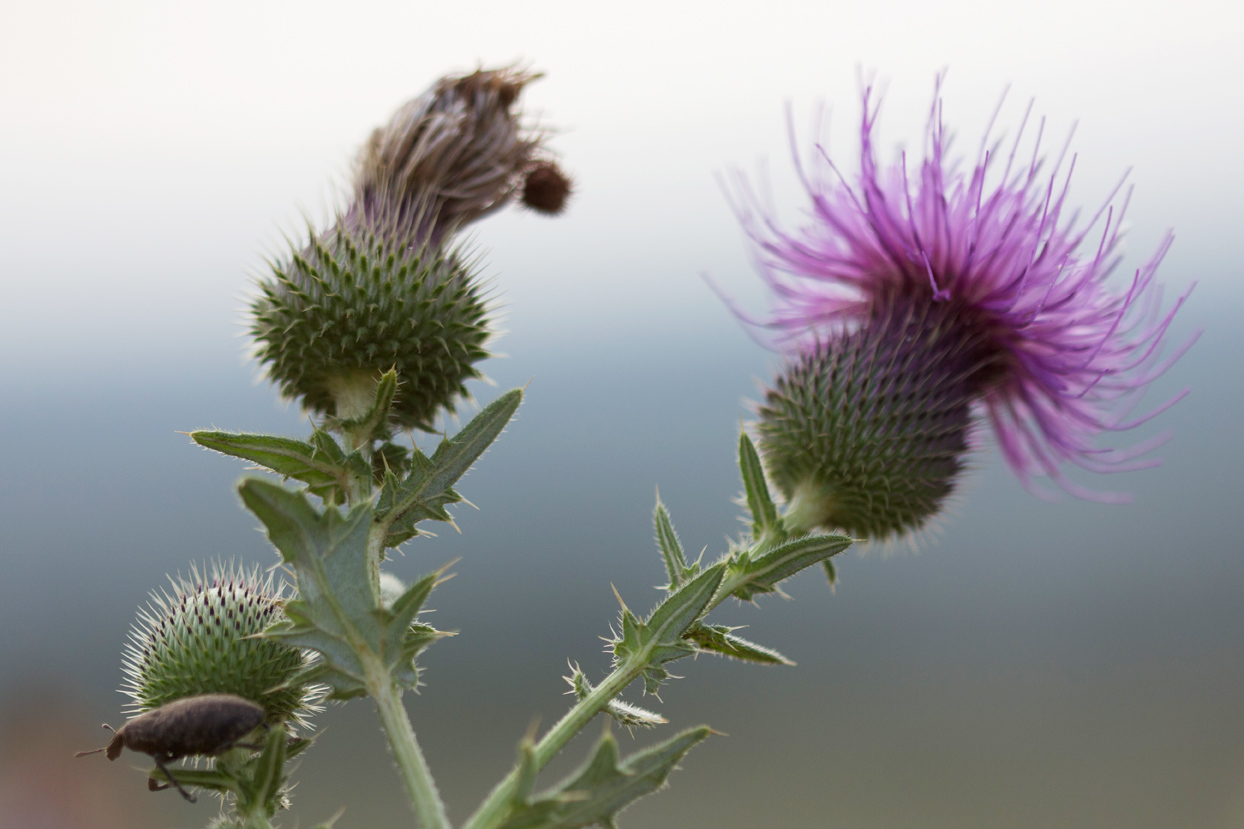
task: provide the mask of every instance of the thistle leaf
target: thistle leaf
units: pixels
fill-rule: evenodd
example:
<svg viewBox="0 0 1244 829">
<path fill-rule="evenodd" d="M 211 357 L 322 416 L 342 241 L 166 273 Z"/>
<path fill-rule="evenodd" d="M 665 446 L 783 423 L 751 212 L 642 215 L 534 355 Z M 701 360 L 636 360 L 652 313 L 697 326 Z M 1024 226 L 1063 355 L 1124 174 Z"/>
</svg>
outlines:
<svg viewBox="0 0 1244 829">
<path fill-rule="evenodd" d="M 444 506 L 463 500 L 452 487 L 500 434 L 521 403 L 522 390 L 516 389 L 502 395 L 485 408 L 454 437 L 443 440 L 431 459 L 416 450 L 412 458 L 412 470 L 408 477 L 396 485 L 386 485 L 376 507 L 376 523 L 385 530 L 385 547 L 394 547 L 417 534 L 415 524 L 424 520 L 453 521 Z"/>
<path fill-rule="evenodd" d="M 683 550 L 673 526 L 668 512 L 658 496 L 654 514 L 654 521 L 657 544 L 662 555 L 669 578 L 670 589 L 675 589 L 683 583 L 690 571 Z"/>
<path fill-rule="evenodd" d="M 500 396 L 476 415 L 468 424 L 451 439 L 446 439 L 441 442 L 431 460 L 436 470 L 430 481 L 431 488 L 436 491 L 446 490 L 465 474 L 478 458 L 496 439 L 517 410 L 522 401 L 522 389 L 514 389 Z"/>
<path fill-rule="evenodd" d="M 622 634 L 613 644 L 615 663 L 643 664 L 642 674 L 646 693 L 656 693 L 661 683 L 670 676 L 663 666 L 667 663 L 695 653 L 697 648 L 683 638 L 686 631 L 704 615 L 725 574 L 726 562 L 713 566 L 669 595 L 644 622 L 639 621 L 627 608 L 623 610 L 621 620 Z"/>
<path fill-rule="evenodd" d="M 701 623 L 692 627 L 685 637 L 694 643 L 703 652 L 708 652 L 744 661 L 764 664 L 793 666 L 795 663 L 774 650 L 754 643 L 734 635 L 731 628 L 719 625 L 709 625 Z"/>
<path fill-rule="evenodd" d="M 269 629 L 268 635 L 279 637 L 291 645 L 317 651 L 323 657 L 300 679 L 321 681 L 330 685 L 330 698 L 345 699 L 364 694 L 364 671 L 357 649 L 364 645 L 379 654 L 384 652 L 384 617 L 371 588 L 366 546 L 368 530 L 372 520 L 372 508 L 368 502 L 357 505 L 344 515 L 330 505 L 322 513 L 309 503 L 305 495 L 259 479 L 244 479 L 239 488 L 244 504 L 263 521 L 269 537 L 287 564 L 291 565 L 297 580 L 299 596 L 286 603 L 287 622 Z"/>
<path fill-rule="evenodd" d="M 381 656 L 393 677 L 404 687 L 413 688 L 417 685 L 418 675 L 414 662 L 420 652 L 438 639 L 448 635 L 426 625 L 419 624 L 414 621 L 442 573 L 438 572 L 425 576 L 414 584 L 394 602 L 391 609 L 376 611 L 385 627 Z"/>
<path fill-rule="evenodd" d="M 192 440 L 204 447 L 224 454 L 253 462 L 287 478 L 292 478 L 308 484 L 314 494 L 329 500 L 337 493 L 345 490 L 349 483 L 344 454 L 331 435 L 320 430 L 314 431 L 311 443 L 294 439 L 270 435 L 199 430 L 189 433 Z"/>
<path fill-rule="evenodd" d="M 284 773 L 284 766 L 287 755 L 287 742 L 284 728 L 276 727 L 268 731 L 263 751 L 256 764 L 252 784 L 257 800 L 267 803 L 274 803 L 279 800 L 288 778 Z"/>
<path fill-rule="evenodd" d="M 223 771 L 215 770 L 204 770 L 189 768 L 176 768 L 175 773 L 176 780 L 184 787 L 194 787 L 222 793 L 231 793 L 237 796 L 242 794 L 237 780 Z M 152 769 L 149 773 L 149 785 L 157 785 L 161 788 L 173 785 L 172 780 L 161 770 L 157 767 Z"/>
<path fill-rule="evenodd" d="M 617 742 L 607 733 L 598 741 L 591 757 L 576 773 L 549 791 L 530 801 L 525 794 L 518 796 L 513 810 L 500 829 L 574 829 L 596 825 L 613 827 L 616 816 L 635 800 L 661 789 L 678 763 L 691 748 L 713 733 L 707 726 L 699 726 L 619 761 Z"/>
<path fill-rule="evenodd" d="M 832 589 L 837 583 L 838 579 L 835 566 L 830 559 L 826 559 L 822 562 L 822 566 L 827 577 L 829 584 Z"/>
<path fill-rule="evenodd" d="M 739 568 L 750 577 L 749 581 L 732 594 L 740 599 L 748 602 L 755 594 L 776 592 L 779 583 L 805 568 L 824 561 L 848 548 L 855 539 L 841 535 L 812 535 L 787 542 L 765 553 L 755 560 L 735 563 L 734 567 Z"/>
<path fill-rule="evenodd" d="M 739 450 L 739 463 L 747 504 L 752 517 L 754 537 L 761 538 L 781 527 L 776 508 L 769 491 L 763 467 L 754 445 L 746 431 L 740 433 Z"/>
<path fill-rule="evenodd" d="M 649 728 L 668 723 L 667 719 L 656 713 L 622 701 L 615 698 L 607 702 L 604 711 L 619 724 L 629 729 L 637 727 Z M 571 686 L 576 697 L 582 702 L 594 689 L 580 668 L 575 666 L 571 677 L 564 677 Z"/>
</svg>

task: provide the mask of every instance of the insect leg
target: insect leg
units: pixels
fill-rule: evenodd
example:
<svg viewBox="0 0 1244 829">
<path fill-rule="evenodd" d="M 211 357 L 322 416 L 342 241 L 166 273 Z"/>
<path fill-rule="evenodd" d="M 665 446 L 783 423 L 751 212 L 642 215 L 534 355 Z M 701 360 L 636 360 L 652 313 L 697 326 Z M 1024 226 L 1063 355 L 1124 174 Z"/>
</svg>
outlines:
<svg viewBox="0 0 1244 829">
<path fill-rule="evenodd" d="M 187 801 L 193 803 L 197 802 L 197 798 L 184 789 L 164 764 L 159 759 L 152 757 L 156 765 L 169 781 L 169 784 L 161 784 L 149 777 L 148 785 L 150 791 L 157 791 L 165 789 L 171 786 L 176 788 Z"/>
</svg>

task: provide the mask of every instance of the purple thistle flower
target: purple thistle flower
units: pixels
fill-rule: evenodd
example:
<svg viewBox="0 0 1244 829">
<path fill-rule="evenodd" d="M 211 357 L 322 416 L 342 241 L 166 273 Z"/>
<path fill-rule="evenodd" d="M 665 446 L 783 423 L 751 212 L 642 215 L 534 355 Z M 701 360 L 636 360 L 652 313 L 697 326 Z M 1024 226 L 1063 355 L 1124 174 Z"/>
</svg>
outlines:
<svg viewBox="0 0 1244 829">
<path fill-rule="evenodd" d="M 1072 482 L 1062 470 L 1069 463 L 1097 473 L 1152 467 L 1160 461 L 1140 457 L 1167 439 L 1164 435 L 1124 450 L 1098 448 L 1097 435 L 1137 427 L 1182 398 L 1186 391 L 1141 417 L 1130 414 L 1145 388 L 1185 351 L 1191 341 L 1163 361 L 1159 353 L 1164 336 L 1185 295 L 1163 314 L 1155 273 L 1172 240 L 1170 233 L 1120 293 L 1104 284 L 1120 260 L 1120 229 L 1129 197 L 1117 211 L 1108 203 L 1083 226 L 1065 204 L 1074 157 L 1063 174 L 1066 146 L 1048 176 L 1039 157 L 1041 125 L 1031 159 L 1017 158 L 1028 113 L 1005 157 L 989 146 L 988 128 L 975 164 L 965 172 L 945 154 L 950 142 L 941 122 L 940 76 L 926 132 L 924 160 L 910 172 L 905 153 L 897 165 L 878 165 L 873 138 L 878 111 L 868 87 L 863 92 L 860 174 L 851 186 L 820 147 L 810 170 L 796 160 L 798 174 L 812 201 L 808 224 L 793 232 L 782 230 L 740 177 L 737 213 L 757 248 L 761 273 L 776 297 L 767 324 L 793 352 L 790 364 L 760 407 L 759 437 L 769 470 L 806 526 L 830 525 L 880 538 L 918 528 L 939 509 L 961 469 L 976 411 L 989 420 L 1008 465 L 1031 490 L 1033 476 L 1046 475 L 1071 494 L 1096 500 L 1123 501 L 1125 496 L 1090 491 Z"/>
</svg>

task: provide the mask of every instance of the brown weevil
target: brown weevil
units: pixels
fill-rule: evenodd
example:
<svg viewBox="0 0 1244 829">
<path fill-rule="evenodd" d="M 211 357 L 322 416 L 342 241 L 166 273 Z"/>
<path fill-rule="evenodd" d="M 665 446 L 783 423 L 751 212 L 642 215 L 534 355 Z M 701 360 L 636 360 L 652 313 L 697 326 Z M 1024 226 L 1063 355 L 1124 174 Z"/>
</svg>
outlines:
<svg viewBox="0 0 1244 829">
<path fill-rule="evenodd" d="M 235 747 L 240 739 L 264 723 L 265 711 L 260 705 L 234 694 L 204 694 L 175 700 L 141 714 L 115 730 L 106 724 L 102 726 L 114 732 L 114 737 L 106 747 L 77 753 L 77 757 L 104 752 L 109 760 L 115 760 L 124 748 L 151 756 L 160 770 L 187 801 L 196 802 L 196 798 L 183 788 L 164 764 L 186 757 L 200 755 L 215 756 Z M 149 788 L 154 791 L 169 787 L 149 779 Z"/>
</svg>

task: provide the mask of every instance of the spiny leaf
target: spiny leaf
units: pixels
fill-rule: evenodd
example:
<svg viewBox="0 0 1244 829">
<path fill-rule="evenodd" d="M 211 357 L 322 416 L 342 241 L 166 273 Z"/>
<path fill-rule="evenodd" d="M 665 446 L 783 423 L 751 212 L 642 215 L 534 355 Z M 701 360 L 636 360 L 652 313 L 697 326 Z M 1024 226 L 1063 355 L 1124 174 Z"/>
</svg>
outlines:
<svg viewBox="0 0 1244 829">
<path fill-rule="evenodd" d="M 383 653 L 383 618 L 377 616 L 378 598 L 372 592 L 366 543 L 373 512 L 369 502 L 360 503 L 344 515 L 331 505 L 321 513 L 308 502 L 305 495 L 259 479 L 245 479 L 238 487 L 244 502 L 264 523 L 270 539 L 294 571 L 298 586 L 298 597 L 285 603 L 288 622 L 270 629 L 266 634 L 278 637 L 292 645 L 317 651 L 323 657 L 299 679 L 329 683 L 331 698 L 344 699 L 364 694 L 364 670 L 357 651 L 364 646 L 376 653 Z"/>
<path fill-rule="evenodd" d="M 684 634 L 706 611 L 724 576 L 726 563 L 721 561 L 666 597 L 645 622 L 641 622 L 627 609 L 623 610 L 621 619 L 622 633 L 613 643 L 615 663 L 641 664 L 646 693 L 656 694 L 661 683 L 670 676 L 664 664 L 695 653 L 697 648 L 684 639 Z"/>
<path fill-rule="evenodd" d="M 619 761 L 617 742 L 607 733 L 597 743 L 590 758 L 574 775 L 532 801 L 522 797 L 500 829 L 574 829 L 596 825 L 612 827 L 617 814 L 638 799 L 662 788 L 677 764 L 691 748 L 713 733 L 706 725 L 683 732 L 672 738 Z"/>
<path fill-rule="evenodd" d="M 438 639 L 448 635 L 429 626 L 415 623 L 415 619 L 443 571 L 438 571 L 422 578 L 405 591 L 393 604 L 392 609 L 376 611 L 384 626 L 384 636 L 381 648 L 381 655 L 392 676 L 404 687 L 414 688 L 419 677 L 413 660 L 421 651 Z"/>
<path fill-rule="evenodd" d="M 777 511 L 768 489 L 764 471 L 758 454 L 746 430 L 740 433 L 739 450 L 739 463 L 747 504 L 753 520 L 753 537 L 760 538 L 766 536 L 774 529 L 780 527 Z"/>
<path fill-rule="evenodd" d="M 701 623 L 694 626 L 687 634 L 686 638 L 695 643 L 700 650 L 754 663 L 790 666 L 796 664 L 774 650 L 754 643 L 734 635 L 731 627 Z"/>
<path fill-rule="evenodd" d="M 654 642 L 658 644 L 673 644 L 681 640 L 686 630 L 705 613 L 725 573 L 725 563 L 720 563 L 708 569 L 702 574 L 673 593 L 655 609 L 644 625 L 650 632 Z"/>
<path fill-rule="evenodd" d="M 283 772 L 287 748 L 285 730 L 281 727 L 274 727 L 269 730 L 263 751 L 257 762 L 253 782 L 257 799 L 263 802 L 271 802 L 279 797 L 286 781 L 286 777 Z"/>
<path fill-rule="evenodd" d="M 744 601 L 750 600 L 755 594 L 775 592 L 777 584 L 805 568 L 823 561 L 845 550 L 853 543 L 854 539 L 841 535 L 813 535 L 787 542 L 769 551 L 752 561 L 737 563 L 733 566 L 742 569 L 751 579 L 745 584 L 732 594 Z"/>
<path fill-rule="evenodd" d="M 309 484 L 315 493 L 328 500 L 333 491 L 340 491 L 348 487 L 349 478 L 344 463 L 345 455 L 329 434 L 318 430 L 312 436 L 313 443 L 271 435 L 200 430 L 190 433 L 190 437 L 201 446 L 224 454 L 253 462 L 288 478 L 292 478 Z"/>
<path fill-rule="evenodd" d="M 223 793 L 227 792 L 236 795 L 242 794 L 237 781 L 231 776 L 221 771 L 213 770 L 203 770 L 188 768 L 178 768 L 174 770 L 175 779 L 184 787 L 195 787 Z M 162 787 L 172 785 L 172 780 L 162 771 L 158 768 L 153 768 L 149 773 L 149 779 Z"/>
<path fill-rule="evenodd" d="M 377 505 L 377 522 L 385 531 L 385 546 L 394 547 L 418 533 L 414 525 L 423 520 L 453 521 L 445 506 L 463 499 L 452 487 L 499 435 L 521 403 L 522 391 L 515 389 L 501 396 L 483 410 L 453 438 L 443 440 L 431 459 L 416 450 L 412 458 L 412 472 L 398 485 L 386 485 Z"/>
<path fill-rule="evenodd" d="M 668 512 L 658 496 L 654 516 L 654 521 L 657 544 L 663 558 L 670 581 L 670 590 L 679 587 L 685 579 L 689 569 L 683 550 L 673 526 Z"/>
<path fill-rule="evenodd" d="M 632 704 L 616 699 L 608 701 L 604 711 L 620 725 L 629 729 L 636 728 L 651 728 L 668 723 L 667 719 L 656 713 Z"/>
<path fill-rule="evenodd" d="M 656 713 L 622 701 L 615 698 L 607 701 L 604 712 L 621 725 L 629 729 L 637 727 L 649 728 L 668 723 L 667 719 Z M 571 677 L 564 677 L 571 686 L 576 697 L 582 702 L 594 689 L 580 668 L 575 666 Z"/>
<path fill-rule="evenodd" d="M 823 568 L 831 588 L 835 587 L 838 579 L 835 566 L 830 559 L 825 559 L 822 563 Z"/>
<path fill-rule="evenodd" d="M 496 439 L 517 410 L 522 400 L 522 389 L 514 389 L 500 396 L 476 415 L 464 428 L 451 439 L 442 440 L 431 460 L 436 470 L 429 483 L 432 490 L 441 491 L 449 488 L 466 473 L 478 458 Z"/>
</svg>

